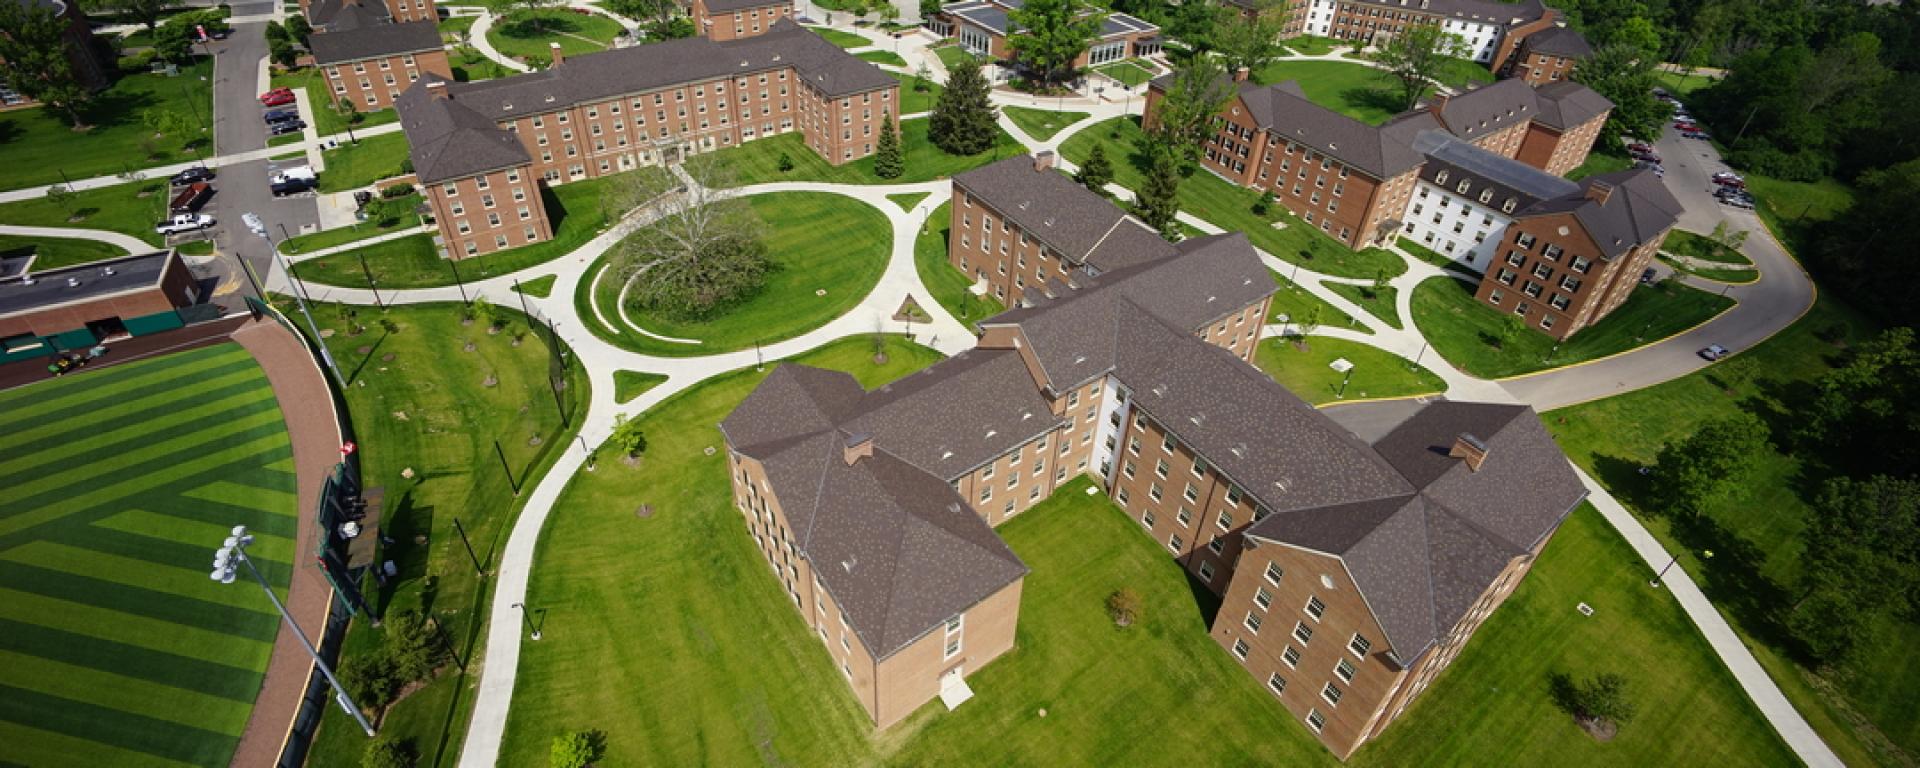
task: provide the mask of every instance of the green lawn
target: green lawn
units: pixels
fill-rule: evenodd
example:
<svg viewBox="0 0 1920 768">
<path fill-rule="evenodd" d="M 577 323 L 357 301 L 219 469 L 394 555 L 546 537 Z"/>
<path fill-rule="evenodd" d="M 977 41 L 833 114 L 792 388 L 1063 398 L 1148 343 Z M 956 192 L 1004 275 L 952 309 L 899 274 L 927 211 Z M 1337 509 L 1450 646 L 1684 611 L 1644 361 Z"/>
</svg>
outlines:
<svg viewBox="0 0 1920 768">
<path fill-rule="evenodd" d="M 887 73 L 901 82 L 899 94 L 900 102 L 899 109 L 900 115 L 912 115 L 931 111 L 944 90 L 942 85 L 929 79 L 922 81 L 912 75 L 895 72 Z M 921 91 L 915 90 L 916 83 L 922 83 L 927 90 Z"/>
<path fill-rule="evenodd" d="M 345 135 L 348 130 L 347 118 L 332 107 L 333 101 L 324 76 L 319 68 L 306 68 L 272 75 L 271 85 L 275 87 L 302 88 L 306 89 L 312 114 L 305 116 L 320 136 Z M 389 108 L 370 112 L 358 112 L 359 121 L 352 124 L 355 131 L 398 121 L 397 110 Z"/>
<path fill-rule="evenodd" d="M 1307 349 L 1302 350 L 1292 340 L 1268 338 L 1262 341 L 1255 357 L 1259 367 L 1296 395 L 1316 405 L 1347 400 L 1383 399 L 1418 396 L 1443 392 L 1447 386 L 1438 376 L 1408 360 L 1366 344 L 1343 339 L 1310 336 L 1306 338 Z M 1344 397 L 1339 395 L 1344 376 L 1328 367 L 1335 359 L 1345 359 L 1355 364 Z"/>
<path fill-rule="evenodd" d="M 964 61 L 970 59 L 977 59 L 981 58 L 970 53 L 960 46 L 956 44 L 933 49 L 936 55 L 946 68 L 950 71 Z"/>
<path fill-rule="evenodd" d="M 557 279 L 557 275 L 545 275 L 516 283 L 513 287 L 514 291 L 538 298 L 546 298 L 550 296 L 553 287 Z"/>
<path fill-rule="evenodd" d="M 0 166 L 10 169 L 0 180 L 0 189 L 43 187 L 98 176 L 117 175 L 124 171 L 187 161 L 196 157 L 185 145 L 192 140 L 204 155 L 211 155 L 212 136 L 197 129 L 211 121 L 211 60 L 206 58 L 180 70 L 180 75 L 172 78 L 138 71 L 122 73 L 111 87 L 96 95 L 81 114 L 90 130 L 74 132 L 63 115 L 39 107 L 0 112 Z M 191 135 L 153 138 L 153 131 L 141 122 L 146 110 L 172 111 L 192 122 L 197 128 Z"/>
<path fill-rule="evenodd" d="M 404 133 L 396 132 L 361 139 L 358 144 L 342 143 L 338 148 L 323 151 L 325 169 L 320 175 L 319 186 L 321 193 L 344 192 L 366 187 L 381 179 L 402 175 L 408 158 L 408 144 Z"/>
<path fill-rule="evenodd" d="M 1663 253 L 1657 257 L 1661 263 L 1665 264 L 1679 272 L 1717 282 L 1733 284 L 1746 284 L 1756 282 L 1761 276 L 1759 271 L 1754 269 L 1726 269 L 1706 267 L 1695 267 L 1684 264 Z"/>
<path fill-rule="evenodd" d="M 887 199 L 899 206 L 902 210 L 911 211 L 923 200 L 929 197 L 931 193 L 901 193 L 886 195 Z"/>
<path fill-rule="evenodd" d="M 478 20 L 479 16 L 463 16 L 459 17 L 450 17 L 439 21 L 437 26 L 444 39 L 452 40 L 456 34 L 462 40 L 469 34 L 474 23 Z"/>
<path fill-rule="evenodd" d="M 629 402 L 667 380 L 666 376 L 654 373 L 626 370 L 618 370 L 614 372 L 615 394 L 616 402 L 622 404 Z"/>
<path fill-rule="evenodd" d="M 1155 76 L 1153 71 L 1131 60 L 1123 60 L 1097 67 L 1093 70 L 1121 82 L 1126 87 L 1131 88 L 1150 81 Z"/>
<path fill-rule="evenodd" d="M 1687 75 L 1665 71 L 1659 71 L 1654 74 L 1657 81 L 1670 93 L 1684 101 L 1690 97 L 1697 90 L 1716 82 L 1711 78 L 1703 74 Z"/>
<path fill-rule="evenodd" d="M 653 333 L 676 338 L 701 340 L 701 344 L 673 343 L 647 337 L 624 325 L 615 334 L 592 323 L 593 332 L 610 342 L 632 351 L 671 356 L 710 355 L 788 339 L 824 325 L 860 302 L 878 281 L 891 253 L 891 224 L 878 210 L 849 198 L 825 193 L 783 192 L 746 198 L 766 229 L 765 243 L 773 268 L 760 292 L 704 321 L 672 321 L 630 305 L 625 310 L 635 323 Z M 618 304 L 623 284 L 616 266 L 599 282 L 584 281 L 579 295 L 593 302 L 610 322 L 621 324 Z M 602 257 L 587 273 L 595 275 L 612 260 Z M 592 315 L 592 310 L 583 307 L 582 317 Z"/>
<path fill-rule="evenodd" d="M 553 260 L 582 246 L 608 226 L 608 215 L 599 197 L 609 185 L 606 178 L 578 181 L 540 190 L 555 234 L 551 240 L 461 260 L 454 268 L 436 254 L 430 233 L 379 243 L 357 251 L 366 258 L 381 288 L 422 288 L 455 284 L 453 269 L 458 269 L 460 279 L 470 281 L 512 272 Z M 364 288 L 365 279 L 353 250 L 329 255 L 298 264 L 294 270 L 304 279 L 323 284 Z M 640 169 L 630 173 L 666 173 L 658 169 Z"/>
<path fill-rule="evenodd" d="M 1851 207 L 1854 193 L 1852 188 L 1830 177 L 1814 182 L 1797 182 L 1781 180 L 1755 174 L 1746 174 L 1745 179 L 1757 202 L 1757 212 L 1767 225 L 1792 253 L 1805 253 L 1810 224 L 1832 219 Z"/>
<path fill-rule="evenodd" d="M 1444 84 L 1455 89 L 1464 89 L 1470 85 L 1476 86 L 1491 83 L 1496 79 L 1492 71 L 1482 64 L 1463 58 L 1449 58 L 1444 61 L 1437 79 Z"/>
<path fill-rule="evenodd" d="M 1366 286 L 1334 282 L 1322 283 L 1326 288 L 1356 304 L 1373 316 L 1395 329 L 1401 329 L 1403 324 L 1397 310 L 1397 289 L 1390 286 L 1375 291 L 1371 285 Z"/>
<path fill-rule="evenodd" d="M 450 54 L 451 71 L 455 80 L 459 82 L 470 82 L 503 78 L 515 74 L 497 62 L 481 54 L 474 48 L 458 48 Z"/>
<path fill-rule="evenodd" d="M 1735 300 L 1668 281 L 1636 288 L 1627 301 L 1600 322 L 1575 334 L 1569 341 L 1558 345 L 1547 335 L 1527 329 L 1503 348 L 1496 346 L 1497 331 L 1507 314 L 1474 299 L 1474 285 L 1449 277 L 1433 277 L 1417 285 L 1410 303 L 1415 324 L 1437 352 L 1461 371 L 1483 378 L 1503 378 L 1609 356 L 1664 339 L 1703 323 L 1733 305 Z"/>
<path fill-rule="evenodd" d="M 1043 141 L 1050 139 L 1061 130 L 1072 124 L 1088 117 L 1089 113 L 1079 112 L 1063 112 L 1051 110 L 1011 106 L 1003 106 L 1001 111 L 1025 133 L 1036 140 Z"/>
<path fill-rule="evenodd" d="M 927 136 L 928 118 L 901 120 L 898 124 L 904 149 L 904 173 L 896 179 L 881 179 L 874 174 L 874 159 L 871 155 L 835 167 L 807 146 L 799 132 L 754 140 L 732 148 L 697 156 L 689 162 L 722 164 L 732 176 L 732 182 L 741 185 L 778 182 L 811 181 L 852 184 L 906 184 L 941 179 L 1022 152 L 1022 145 L 1002 129 L 998 129 L 997 145 L 992 149 L 973 156 L 950 155 L 931 143 Z M 793 164 L 793 171 L 779 171 L 779 160 L 784 154 Z"/>
<path fill-rule="evenodd" d="M 1335 48 L 1344 47 L 1351 47 L 1353 43 L 1330 38 L 1307 35 L 1302 35 L 1280 41 L 1284 46 L 1298 54 L 1312 56 L 1330 54 Z"/>
<path fill-rule="evenodd" d="M 559 370 L 542 336 L 529 334 L 514 342 L 526 326 L 522 315 L 503 306 L 508 330 L 490 335 L 484 326 L 462 324 L 458 304 L 401 305 L 384 312 L 360 307 L 356 321 L 368 330 L 353 336 L 339 305 L 315 305 L 314 317 L 334 332 L 327 342 L 339 366 L 357 382 L 346 390 L 367 487 L 384 489 L 383 533 L 393 540 L 382 552 L 399 566 L 399 576 L 377 594 L 384 611 L 431 609 L 459 659 L 470 660 L 483 656 L 490 582 L 481 582 L 454 526 L 457 519 L 481 564 L 493 571 L 520 504 L 512 488 L 529 489 L 564 450 L 579 450 L 571 435 L 590 399 L 586 377 L 577 365 L 560 375 L 563 389 L 557 396 L 547 377 Z M 392 707 L 381 723 L 381 735 L 412 741 L 424 765 L 450 765 L 463 738 L 476 680 L 449 664 L 431 684 Z M 308 763 L 313 768 L 357 768 L 366 739 L 344 712 L 330 705 Z M 371 650 L 381 631 L 357 621 L 348 634 L 346 656 Z M 376 320 L 394 321 L 398 332 L 388 334 Z"/>
<path fill-rule="evenodd" d="M 153 225 L 165 215 L 168 202 L 165 179 L 148 179 L 137 183 L 112 185 L 73 193 L 67 204 L 57 204 L 42 195 L 25 200 L 0 204 L 0 220 L 13 225 L 99 229 L 123 233 L 143 240 L 157 247 L 165 240 L 153 231 Z"/>
<path fill-rule="evenodd" d="M 1633 161 L 1624 155 L 1601 152 L 1597 146 L 1581 165 L 1568 172 L 1566 178 L 1576 181 L 1595 174 L 1626 170 L 1632 167 Z"/>
<path fill-rule="evenodd" d="M 1912 692 L 1920 687 L 1920 663 L 1902 649 L 1920 641 L 1920 626 L 1905 622 L 1880 628 L 1860 659 L 1838 670 L 1813 671 L 1799 665 L 1780 643 L 1772 618 L 1776 607 L 1798 595 L 1808 494 L 1819 485 L 1780 441 L 1755 462 L 1755 470 L 1731 496 L 1708 505 L 1701 525 L 1683 525 L 1647 504 L 1647 483 L 1636 469 L 1652 462 L 1662 445 L 1690 434 L 1707 421 L 1746 412 L 1780 420 L 1811 397 L 1812 382 L 1838 361 L 1844 344 L 1860 342 L 1876 331 L 1869 321 L 1824 294 L 1804 318 L 1769 340 L 1741 352 L 1740 358 L 1752 358 L 1759 374 L 1729 390 L 1717 366 L 1646 389 L 1548 413 L 1546 421 L 1567 454 L 1634 510 L 1715 602 L 1796 707 L 1848 765 L 1898 765 L 1908 760 L 1883 744 L 1889 739 L 1908 755 L 1920 748 L 1920 711 L 1912 706 Z M 1711 548 L 1717 556 L 1704 560 L 1696 553 Z"/>
<path fill-rule="evenodd" d="M 969 290 L 974 281 L 954 267 L 949 260 L 950 220 L 950 203 L 943 203 L 932 211 L 915 240 L 915 269 L 935 300 L 958 321 L 969 326 L 1003 311 L 1002 304 L 992 296 L 975 296 Z"/>
<path fill-rule="evenodd" d="M 1178 194 L 1182 211 L 1207 221 L 1225 230 L 1244 232 L 1255 246 L 1278 258 L 1331 276 L 1372 279 L 1383 271 L 1391 278 L 1405 272 L 1404 259 L 1384 249 L 1370 248 L 1355 253 L 1276 204 L 1264 215 L 1251 212 L 1260 195 L 1249 189 L 1238 187 L 1206 171 L 1197 171 L 1181 183 Z M 1144 180 L 1144 158 L 1137 149 L 1143 135 L 1136 117 L 1118 117 L 1077 131 L 1059 147 L 1063 156 L 1076 164 L 1083 163 L 1096 145 L 1102 145 L 1115 170 L 1115 182 L 1129 189 L 1138 189 Z M 1275 229 L 1273 222 L 1285 222 L 1285 228 Z"/>
<path fill-rule="evenodd" d="M 333 229 L 297 236 L 286 240 L 281 248 L 288 254 L 300 254 L 405 230 L 419 229 L 422 225 L 418 215 L 410 213 L 385 222 L 358 222 L 353 226 Z M 409 210 L 423 199 L 416 193 L 405 198 L 410 201 Z"/>
<path fill-rule="evenodd" d="M 1480 273 L 1465 265 L 1404 237 L 1397 239 L 1398 247 L 1417 258 L 1429 264 L 1467 276 L 1477 281 L 1480 277 Z"/>
<path fill-rule="evenodd" d="M 36 256 L 29 269 L 36 272 L 127 255 L 124 249 L 98 241 L 81 239 L 29 237 L 9 235 L 0 235 L 0 258 L 17 258 L 31 255 Z"/>
<path fill-rule="evenodd" d="M 1271 273 L 1279 289 L 1271 298 L 1267 323 L 1282 323 L 1281 317 L 1286 316 L 1291 323 L 1304 322 L 1310 312 L 1317 312 L 1315 319 L 1319 327 L 1340 328 L 1366 334 L 1374 333 L 1369 328 L 1332 304 L 1276 273 Z"/>
<path fill-rule="evenodd" d="M 906 61 L 895 52 L 883 50 L 864 51 L 854 55 L 858 58 L 874 63 L 899 67 L 906 67 Z"/>
<path fill-rule="evenodd" d="M 829 42 L 844 49 L 856 49 L 874 46 L 872 41 L 862 36 L 847 32 L 823 27 L 809 27 L 807 28 Z"/>
<path fill-rule="evenodd" d="M 618 22 L 599 14 L 584 14 L 562 9 L 525 10 L 519 9 L 506 14 L 487 31 L 487 40 L 504 56 L 520 59 L 536 67 L 546 67 L 551 60 L 550 43 L 559 42 L 563 55 L 574 56 L 606 50 L 622 29 Z"/>
<path fill-rule="evenodd" d="M 0 472 L 10 480 L 0 504 L 0 729 L 9 762 L 33 765 L 224 765 L 231 759 L 256 697 L 281 620 L 249 574 L 224 585 L 206 578 L 212 554 L 233 525 L 246 524 L 256 537 L 248 556 L 282 595 L 295 563 L 308 565 L 310 553 L 296 552 L 297 515 L 310 511 L 297 497 L 291 450 L 282 413 L 263 371 L 243 348 L 229 343 L 46 381 L 0 393 Z"/>
<path fill-rule="evenodd" d="M 1322 106 L 1369 124 L 1377 125 L 1402 111 L 1403 104 L 1398 103 L 1397 86 L 1390 84 L 1384 72 L 1356 63 L 1283 59 L 1272 62 L 1253 73 L 1253 80 L 1263 84 L 1273 84 L 1288 80 L 1298 81 L 1309 99 Z"/>
<path fill-rule="evenodd" d="M 1727 247 L 1704 236 L 1683 230 L 1676 229 L 1671 231 L 1663 244 L 1662 251 L 1698 261 L 1738 265 L 1752 265 L 1751 259 L 1739 251 Z"/>
<path fill-rule="evenodd" d="M 545 611 L 542 641 L 523 646 L 501 765 L 544 765 L 551 739 L 563 730 L 598 728 L 610 734 L 604 765 L 734 765 L 759 762 L 766 756 L 825 763 L 857 750 L 872 728 L 811 634 L 804 629 L 733 515 L 728 491 L 725 446 L 716 426 L 766 374 L 748 368 L 701 383 L 637 417 L 650 445 L 637 468 L 604 458 L 597 472 L 577 474 L 555 505 L 551 523 L 543 530 L 527 603 Z M 828 345 L 798 358 L 801 363 L 850 371 L 872 388 L 938 360 L 938 353 L 889 336 L 887 364 L 874 365 L 871 343 L 864 335 Z M 634 514 L 641 503 L 654 506 L 652 518 Z"/>
<path fill-rule="evenodd" d="M 1747 698 L 1667 590 L 1648 588 L 1649 572 L 1617 532 L 1589 504 L 1581 504 L 1567 519 L 1513 595 L 1486 621 L 1460 655 L 1402 717 L 1350 761 L 1355 767 L 1424 764 L 1511 766 L 1643 766 L 1666 765 L 1787 766 L 1799 764 Z M 1639 710 L 1610 742 L 1598 743 L 1556 707 L 1550 694 L 1550 676 L 1563 673 L 1581 681 L 1605 672 L 1625 677 L 1628 698 Z M 1595 610 L 1585 617 L 1575 609 L 1583 602 Z"/>
</svg>

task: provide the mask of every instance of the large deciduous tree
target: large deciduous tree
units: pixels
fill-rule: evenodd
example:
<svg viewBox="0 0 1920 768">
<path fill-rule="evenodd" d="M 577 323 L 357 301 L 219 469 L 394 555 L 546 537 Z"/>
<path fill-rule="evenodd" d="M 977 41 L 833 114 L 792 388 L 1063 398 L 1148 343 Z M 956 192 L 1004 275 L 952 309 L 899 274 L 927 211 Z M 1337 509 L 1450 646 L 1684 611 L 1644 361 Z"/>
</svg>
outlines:
<svg viewBox="0 0 1920 768">
<path fill-rule="evenodd" d="M 1286 12 L 1278 0 L 1256 0 L 1251 15 L 1238 6 L 1224 4 L 1216 11 L 1217 19 L 1211 42 L 1223 58 L 1227 71 L 1235 71 L 1241 68 L 1257 71 L 1278 57 L 1281 51 L 1278 39 L 1286 19 Z"/>
<path fill-rule="evenodd" d="M 51 4 L 18 2 L 0 2 L 0 80 L 4 80 L 17 92 L 65 115 L 71 125 L 77 129 L 85 127 L 79 109 L 91 99 L 91 91 L 80 82 L 69 58 L 65 39 L 67 20 L 53 11 Z"/>
<path fill-rule="evenodd" d="M 614 208 L 617 229 L 625 235 L 616 247 L 615 260 L 623 277 L 635 281 L 629 296 L 636 307 L 676 320 L 700 320 L 754 295 L 762 286 L 770 264 L 762 236 L 762 225 L 747 202 L 731 193 L 718 163 L 696 162 L 683 165 L 692 181 L 683 188 L 671 174 L 641 171 L 615 175 L 602 201 Z M 652 216 L 652 224 L 638 226 L 647 216 L 627 217 L 626 212 L 645 207 Z"/>
<path fill-rule="evenodd" d="M 1684 514 L 1700 513 L 1708 505 L 1725 497 L 1746 479 L 1758 457 L 1769 449 L 1766 426 L 1752 414 L 1742 413 L 1738 415 L 1707 422 L 1691 435 L 1666 445 L 1658 452 L 1653 479 L 1656 498 L 1674 512 Z"/>
<path fill-rule="evenodd" d="M 1622 44 L 1610 44 L 1597 49 L 1592 56 L 1575 67 L 1573 78 L 1613 102 L 1614 107 L 1602 129 L 1598 146 L 1605 148 L 1618 147 L 1620 137 L 1629 136 L 1650 140 L 1658 137 L 1665 121 L 1673 113 L 1670 105 L 1652 96 L 1652 89 L 1659 83 L 1654 70 L 1654 58 L 1650 52 Z"/>
<path fill-rule="evenodd" d="M 957 155 L 974 155 L 992 148 L 997 138 L 996 109 L 989 99 L 989 89 L 978 60 L 968 59 L 951 69 L 946 87 L 937 102 L 929 121 L 929 140 L 947 153 Z"/>
<path fill-rule="evenodd" d="M 1145 153 L 1151 157 L 1158 151 L 1163 151 L 1178 159 L 1182 172 L 1199 158 L 1202 146 L 1212 131 L 1212 120 L 1235 96 L 1235 91 L 1216 57 L 1201 56 L 1195 58 L 1176 73 L 1156 105 L 1150 121 L 1149 142 L 1155 146 Z"/>
<path fill-rule="evenodd" d="M 1042 85 L 1053 85 L 1067 80 L 1074 72 L 1073 63 L 1099 35 L 1106 14 L 1099 12 L 1089 12 L 1071 0 L 1029 0 L 1022 7 L 1008 13 L 1009 21 L 1020 30 L 1009 37 L 1009 43 L 1032 78 Z"/>
<path fill-rule="evenodd" d="M 1783 622 L 1811 657 L 1828 664 L 1842 663 L 1868 639 L 1877 619 L 1892 612 L 1908 610 L 1920 596 L 1920 482 L 1875 475 L 1865 480 L 1835 479 L 1826 483 L 1809 516 L 1800 595 L 1784 613 Z"/>
<path fill-rule="evenodd" d="M 1464 55 L 1465 47 L 1460 38 L 1437 25 L 1416 24 L 1394 35 L 1372 55 L 1372 59 L 1384 69 L 1387 75 L 1399 83 L 1402 109 L 1412 109 L 1432 87 L 1449 60 Z"/>
</svg>

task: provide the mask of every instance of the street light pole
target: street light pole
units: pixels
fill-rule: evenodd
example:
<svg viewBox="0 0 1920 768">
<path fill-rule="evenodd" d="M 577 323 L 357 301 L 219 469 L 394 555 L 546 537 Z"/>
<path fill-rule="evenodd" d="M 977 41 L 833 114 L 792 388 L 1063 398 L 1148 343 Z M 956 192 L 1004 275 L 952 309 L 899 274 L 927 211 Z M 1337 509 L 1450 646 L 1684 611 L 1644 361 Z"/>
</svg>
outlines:
<svg viewBox="0 0 1920 768">
<path fill-rule="evenodd" d="M 511 606 L 516 609 L 520 610 L 523 619 L 523 623 L 530 631 L 530 635 L 531 639 L 536 641 L 541 639 L 541 633 L 537 627 L 533 625 L 528 608 L 522 603 L 515 603 Z"/>
<path fill-rule="evenodd" d="M 291 630 L 334 689 L 337 701 L 358 723 L 369 738 L 374 737 L 376 732 L 335 675 L 331 667 L 322 658 L 308 637 L 291 616 L 276 594 L 245 553 L 245 547 L 254 541 L 245 526 L 235 526 L 221 548 L 216 553 L 210 578 L 223 584 L 233 583 L 236 579 L 237 564 L 244 563 L 268 597 L 287 626 Z"/>
<path fill-rule="evenodd" d="M 313 335 L 314 343 L 323 361 L 337 383 L 344 389 L 347 385 L 332 356 L 308 307 L 304 286 L 293 270 L 292 264 L 287 259 L 269 233 L 262 229 L 258 235 L 268 242 L 273 255 L 277 259 L 295 286 L 294 298 Z"/>
</svg>

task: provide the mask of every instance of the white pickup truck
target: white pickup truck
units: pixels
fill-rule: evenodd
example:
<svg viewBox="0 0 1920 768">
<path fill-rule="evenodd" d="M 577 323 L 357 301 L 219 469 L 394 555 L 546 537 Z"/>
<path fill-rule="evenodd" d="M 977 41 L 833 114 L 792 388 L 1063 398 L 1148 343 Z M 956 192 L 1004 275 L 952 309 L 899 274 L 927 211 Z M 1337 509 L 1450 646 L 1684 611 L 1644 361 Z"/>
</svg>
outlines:
<svg viewBox="0 0 1920 768">
<path fill-rule="evenodd" d="M 198 214 L 184 213 L 175 215 L 156 224 L 154 229 L 157 234 L 170 235 L 196 231 L 210 227 L 215 224 L 215 218 L 208 214 Z"/>
</svg>

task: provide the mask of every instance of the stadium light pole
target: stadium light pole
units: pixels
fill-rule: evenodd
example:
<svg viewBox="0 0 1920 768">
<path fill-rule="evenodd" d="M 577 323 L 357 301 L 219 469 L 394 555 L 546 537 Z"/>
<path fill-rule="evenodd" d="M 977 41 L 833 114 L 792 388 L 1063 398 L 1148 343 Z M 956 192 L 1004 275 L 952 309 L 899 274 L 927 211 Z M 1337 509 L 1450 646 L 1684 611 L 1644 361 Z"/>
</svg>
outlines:
<svg viewBox="0 0 1920 768">
<path fill-rule="evenodd" d="M 335 690 L 336 700 L 358 723 L 369 738 L 374 737 L 376 733 L 335 675 L 332 669 L 321 657 L 309 639 L 290 615 L 284 605 L 245 553 L 245 547 L 254 541 L 245 526 L 235 526 L 216 553 L 210 575 L 212 580 L 225 584 L 234 583 L 238 564 L 244 563 L 283 619 Z"/>
<path fill-rule="evenodd" d="M 339 386 L 345 388 L 347 384 L 332 356 L 308 307 L 303 284 L 295 273 L 292 264 L 281 251 L 278 243 L 273 240 L 269 232 L 263 227 L 254 232 L 268 243 L 273 258 L 277 260 L 294 287 L 293 296 L 313 335 L 313 341 L 328 371 Z M 268 300 L 263 294 L 262 301 Z"/>
</svg>

